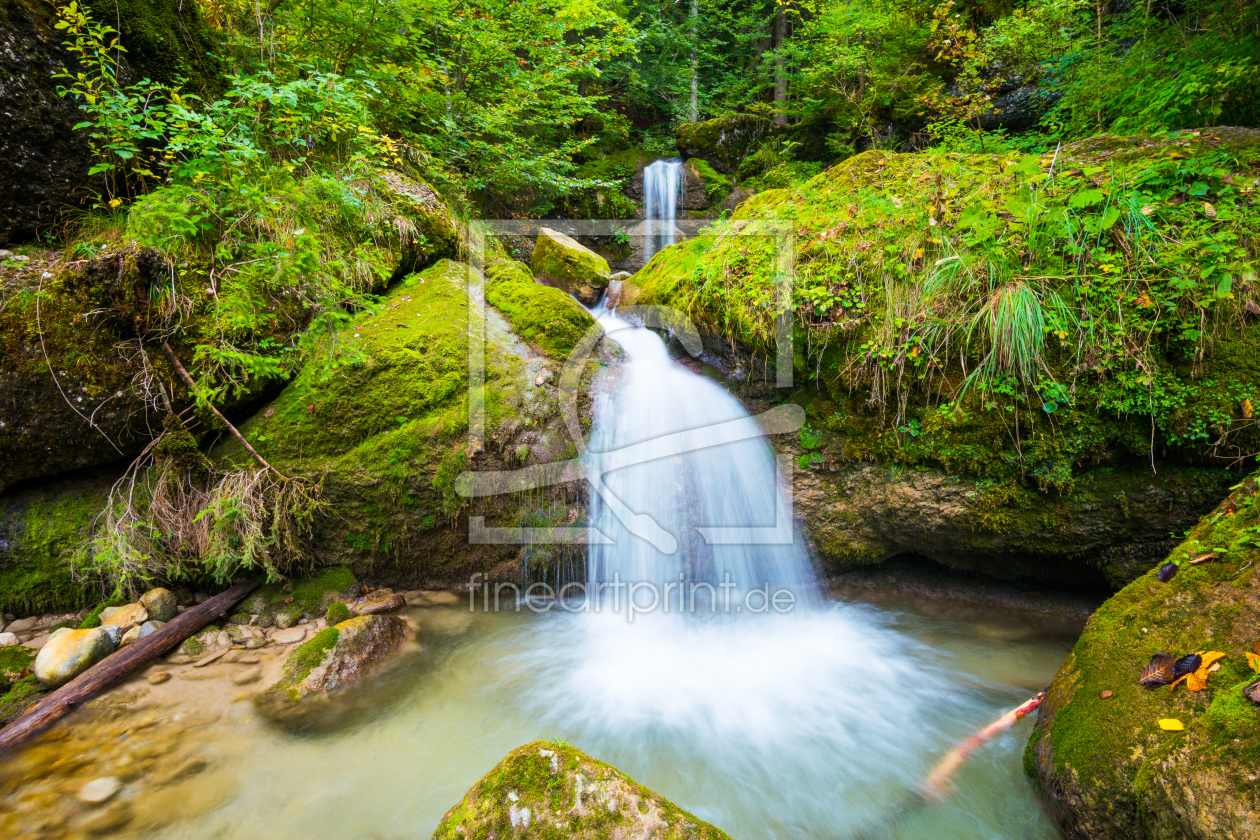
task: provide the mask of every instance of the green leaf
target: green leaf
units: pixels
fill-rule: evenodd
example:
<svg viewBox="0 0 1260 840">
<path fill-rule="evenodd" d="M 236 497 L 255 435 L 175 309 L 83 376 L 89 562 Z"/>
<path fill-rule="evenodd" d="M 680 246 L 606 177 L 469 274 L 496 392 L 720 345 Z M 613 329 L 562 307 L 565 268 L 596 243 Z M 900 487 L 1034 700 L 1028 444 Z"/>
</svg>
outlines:
<svg viewBox="0 0 1260 840">
<path fill-rule="evenodd" d="M 1093 206 L 1099 204 L 1108 197 L 1104 191 L 1097 189 L 1090 189 L 1074 194 L 1069 202 L 1069 206 L 1075 209 Z"/>
</svg>

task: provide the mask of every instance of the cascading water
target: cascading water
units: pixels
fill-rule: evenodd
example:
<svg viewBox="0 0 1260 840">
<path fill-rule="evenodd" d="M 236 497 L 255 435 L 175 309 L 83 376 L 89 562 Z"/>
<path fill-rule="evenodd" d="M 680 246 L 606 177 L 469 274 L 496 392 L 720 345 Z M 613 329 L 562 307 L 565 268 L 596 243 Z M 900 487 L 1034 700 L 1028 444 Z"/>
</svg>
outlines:
<svg viewBox="0 0 1260 840">
<path fill-rule="evenodd" d="M 677 158 L 655 160 L 644 169 L 645 214 L 647 221 L 644 251 L 644 262 L 649 261 L 656 252 L 675 243 L 675 223 L 680 194 L 685 185 L 682 176 L 682 160 Z"/>
<path fill-rule="evenodd" d="M 595 585 L 622 581 L 641 588 L 647 603 L 658 599 L 663 609 L 692 608 L 693 592 L 701 609 L 729 613 L 770 611 L 775 592 L 781 613 L 813 599 L 815 579 L 799 538 L 793 539 L 789 522 L 781 544 L 715 539 L 714 530 L 760 527 L 771 531 L 784 511 L 777 502 L 775 458 L 753 419 L 723 387 L 684 368 L 670 358 L 662 339 L 647 329 L 634 327 L 614 314 L 596 309 L 607 334 L 620 344 L 630 359 L 618 389 L 598 399 L 590 451 L 602 454 L 635 447 L 641 462 L 602 475 L 592 474 L 591 531 L 612 539 L 612 546 L 591 542 L 587 581 Z M 645 540 L 627 530 L 625 510 L 656 523 Z M 688 451 L 661 457 L 675 451 L 678 433 L 684 433 Z M 664 586 L 673 584 L 667 598 Z M 758 588 L 763 595 L 749 597 Z"/>
</svg>

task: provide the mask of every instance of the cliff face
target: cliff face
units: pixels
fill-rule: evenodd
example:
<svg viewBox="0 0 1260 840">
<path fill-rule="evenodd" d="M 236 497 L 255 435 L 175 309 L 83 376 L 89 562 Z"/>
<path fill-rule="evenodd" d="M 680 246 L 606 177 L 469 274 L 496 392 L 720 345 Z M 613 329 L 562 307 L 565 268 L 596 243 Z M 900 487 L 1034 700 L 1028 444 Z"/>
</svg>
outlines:
<svg viewBox="0 0 1260 840">
<path fill-rule="evenodd" d="M 73 100 L 58 96 L 56 75 L 76 67 L 73 56 L 61 45 L 65 35 L 54 27 L 53 7 L 28 0 L 4 0 L 0 5 L 0 115 L 5 123 L 0 135 L 0 245 L 25 241 L 57 223 L 62 213 L 85 209 L 104 183 L 99 176 L 89 176 L 93 158 L 87 136 L 72 127 L 88 118 Z M 97 1 L 82 4 L 96 19 L 108 22 L 120 31 L 119 41 L 125 47 L 121 78 L 129 82 L 147 78 L 166 83 L 186 80 L 185 89 L 198 94 L 214 93 L 221 88 L 219 63 L 208 55 L 214 36 L 201 18 L 196 5 L 175 0 L 130 0 L 121 3 Z"/>
<path fill-rule="evenodd" d="M 71 128 L 84 118 L 76 104 L 57 95 L 55 75 L 64 71 L 70 58 L 46 19 L 17 0 L 5 0 L 0 9 L 0 111 L 6 126 L 0 133 L 0 245 L 34 238 L 38 229 L 53 224 L 58 213 L 68 208 L 81 208 L 93 189 L 101 189 L 102 181 L 88 177 L 92 153 L 86 137 Z"/>
</svg>

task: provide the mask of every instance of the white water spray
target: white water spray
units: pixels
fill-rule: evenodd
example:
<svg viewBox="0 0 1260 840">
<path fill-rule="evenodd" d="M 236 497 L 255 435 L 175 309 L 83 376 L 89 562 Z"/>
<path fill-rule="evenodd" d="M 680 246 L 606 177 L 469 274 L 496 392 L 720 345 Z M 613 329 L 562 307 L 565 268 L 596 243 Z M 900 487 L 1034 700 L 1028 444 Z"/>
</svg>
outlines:
<svg viewBox="0 0 1260 840">
<path fill-rule="evenodd" d="M 686 187 L 682 177 L 682 160 L 677 158 L 656 160 L 644 169 L 645 212 L 647 221 L 644 254 L 645 264 L 658 251 L 675 243 L 675 221 L 681 190 Z"/>
</svg>

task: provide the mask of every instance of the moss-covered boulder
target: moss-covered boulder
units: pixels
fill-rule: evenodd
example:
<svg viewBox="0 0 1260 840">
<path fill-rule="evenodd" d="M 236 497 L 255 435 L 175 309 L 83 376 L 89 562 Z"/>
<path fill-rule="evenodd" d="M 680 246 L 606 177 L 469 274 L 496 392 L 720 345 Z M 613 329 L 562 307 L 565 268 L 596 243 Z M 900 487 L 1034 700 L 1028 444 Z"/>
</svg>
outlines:
<svg viewBox="0 0 1260 840">
<path fill-rule="evenodd" d="M 1178 568 L 1169 580 L 1161 581 L 1157 564 L 1098 608 L 1048 691 L 1027 749 L 1026 766 L 1036 776 L 1058 819 L 1072 837 L 1113 840 L 1148 838 L 1250 838 L 1260 832 L 1260 785 L 1256 766 L 1260 759 L 1260 708 L 1242 692 L 1258 675 L 1248 656 L 1260 639 L 1260 506 L 1255 477 L 1238 486 L 1166 559 Z M 1155 653 L 1182 655 L 1213 651 L 1223 653 L 1218 669 L 1207 674 L 1206 686 L 1185 683 L 1148 689 L 1137 683 L 1143 668 Z M 1167 729 L 1160 721 L 1177 721 Z"/>
<path fill-rule="evenodd" d="M 1249 416 L 1260 389 L 1260 288 L 1250 279 L 1259 267 L 1250 233 L 1260 222 L 1254 195 L 1260 170 L 1260 131 L 1224 129 L 1156 136 L 1091 138 L 1043 155 L 892 154 L 876 151 L 855 155 L 801 185 L 758 193 L 707 234 L 660 251 L 623 289 L 623 304 L 664 304 L 687 312 L 705 336 L 707 368 L 757 411 L 788 398 L 806 408 L 807 425 L 798 439 L 776 439 L 797 461 L 797 502 L 830 571 L 907 550 L 975 568 L 1069 579 L 1092 570 L 1094 580 L 1121 586 L 1217 500 L 1230 476 L 1219 455 L 1260 450 L 1260 429 Z M 792 259 L 792 389 L 776 389 L 782 259 Z M 1237 259 L 1218 261 L 1215 250 L 1221 242 Z M 1006 340 L 1016 332 L 1029 339 L 1017 349 Z M 1122 333 L 1127 352 L 1108 350 Z"/>
<path fill-rule="evenodd" d="M 542 227 L 537 237 L 532 257 L 532 269 L 536 278 L 569 293 L 586 305 L 593 305 L 608 283 L 611 272 L 607 261 L 569 236 L 549 228 Z"/>
<path fill-rule="evenodd" d="M 503 314 L 511 323 L 516 334 L 526 341 L 539 347 L 547 354 L 560 358 L 566 357 L 580 339 L 595 323 L 589 312 L 575 302 L 572 297 L 559 289 L 537 283 L 526 264 L 502 257 L 489 265 L 486 271 L 485 297 L 487 302 Z"/>
<path fill-rule="evenodd" d="M 728 835 L 633 781 L 627 775 L 564 743 L 537 741 L 515 749 L 470 789 L 464 798 L 444 816 L 433 836 L 434 840 L 464 840 L 477 837 L 568 838 L 572 840 L 601 840 L 614 837 L 628 840 L 728 840 Z"/>
<path fill-rule="evenodd" d="M 468 425 L 470 287 L 482 281 L 468 265 L 444 261 L 393 286 L 375 310 L 362 312 L 339 339 L 336 360 L 316 356 L 276 399 L 240 426 L 254 448 L 286 474 L 300 474 L 319 482 L 329 509 L 316 520 L 310 546 L 322 563 L 348 566 L 361 578 L 401 585 L 454 584 L 513 559 L 519 550 L 514 546 L 470 544 L 466 515 L 486 515 L 488 524 L 512 524 L 526 504 L 541 504 L 545 494 L 535 494 L 532 501 L 504 496 L 468 500 L 457 493 L 456 480 L 466 469 L 493 470 L 567 459 L 577 455 L 560 416 L 558 373 L 579 329 L 589 318 L 574 304 L 562 306 L 556 289 L 499 275 L 499 282 L 486 284 L 486 295 L 504 306 L 506 317 L 491 305 L 486 308 L 484 433 L 471 440 Z M 232 440 L 211 453 L 219 461 L 249 463 L 249 455 Z M 577 408 L 589 419 L 589 400 L 584 389 Z M 573 475 L 555 493 L 572 493 Z M 514 324 L 532 340 L 527 345 L 513 329 Z"/>
<path fill-rule="evenodd" d="M 352 618 L 322 630 L 291 653 L 284 664 L 282 677 L 271 689 L 256 698 L 257 707 L 271 718 L 298 724 L 322 713 L 322 705 L 333 694 L 347 690 L 361 683 L 403 645 L 410 631 L 406 620 L 397 616 L 371 615 Z"/>
<path fill-rule="evenodd" d="M 680 124 L 676 130 L 677 147 L 687 156 L 702 158 L 720 172 L 730 175 L 736 173 L 741 162 L 773 128 L 771 121 L 759 115 L 747 114 L 730 114 L 701 122 Z"/>
</svg>

